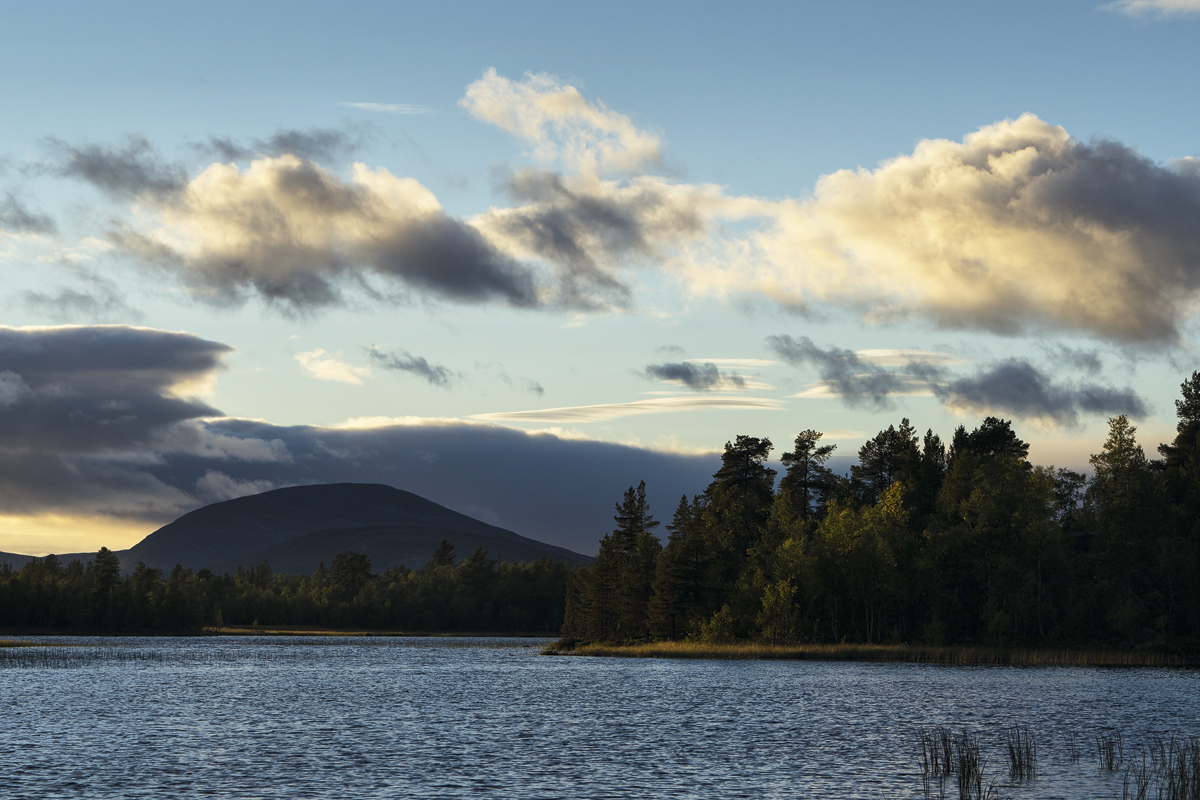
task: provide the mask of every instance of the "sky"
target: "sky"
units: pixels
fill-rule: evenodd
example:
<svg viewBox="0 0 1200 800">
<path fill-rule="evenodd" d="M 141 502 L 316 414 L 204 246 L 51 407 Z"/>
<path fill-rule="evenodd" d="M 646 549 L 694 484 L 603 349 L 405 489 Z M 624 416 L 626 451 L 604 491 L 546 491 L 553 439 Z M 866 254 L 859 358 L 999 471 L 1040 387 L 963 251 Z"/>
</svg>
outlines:
<svg viewBox="0 0 1200 800">
<path fill-rule="evenodd" d="M 388 483 L 519 533 L 592 554 L 624 489 L 644 479 L 655 516 L 668 521 L 680 497 L 704 490 L 725 443 L 742 434 L 770 438 L 777 459 L 803 429 L 821 430 L 844 471 L 865 439 L 904 418 L 945 438 L 992 415 L 1011 420 L 1037 463 L 1085 470 L 1115 414 L 1129 415 L 1148 454 L 1173 436 L 1179 386 L 1197 367 L 1200 242 L 1200 0 L 1048 3 L 529 3 L 42 3 L 0 9 L 0 263 L 0 551 L 39 554 L 126 548 L 184 512 L 209 503 L 288 485 L 344 481 Z"/>
</svg>

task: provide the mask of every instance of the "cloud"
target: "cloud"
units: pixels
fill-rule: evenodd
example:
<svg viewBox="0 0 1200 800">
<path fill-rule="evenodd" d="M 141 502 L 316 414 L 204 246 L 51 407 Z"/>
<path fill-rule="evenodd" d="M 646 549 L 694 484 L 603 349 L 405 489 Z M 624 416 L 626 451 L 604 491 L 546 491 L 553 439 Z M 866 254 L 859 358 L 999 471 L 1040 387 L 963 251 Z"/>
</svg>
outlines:
<svg viewBox="0 0 1200 800">
<path fill-rule="evenodd" d="M 703 241 L 715 217 L 743 217 L 756 204 L 727 199 L 718 186 L 674 184 L 657 177 L 642 176 L 620 181 L 603 181 L 587 176 L 563 176 L 555 173 L 527 170 L 510 175 L 504 186 L 515 206 L 492 209 L 472 221 L 494 244 L 517 259 L 541 259 L 557 266 L 558 294 L 575 306 L 620 305 L 628 301 L 630 290 L 620 271 L 631 266 L 659 267 L 688 243 Z"/>
<path fill-rule="evenodd" d="M 237 480 L 218 470 L 208 470 L 196 483 L 196 497 L 202 502 L 208 504 L 256 494 L 280 487 L 270 480 Z"/>
<path fill-rule="evenodd" d="M 414 374 L 426 380 L 429 384 L 443 388 L 450 388 L 454 380 L 460 377 L 460 374 L 440 365 L 430 363 L 426 358 L 414 355 L 407 350 L 381 351 L 374 346 L 366 348 L 368 357 L 382 368 Z"/>
<path fill-rule="evenodd" d="M 686 362 L 647 365 L 644 370 L 644 376 L 651 378 L 681 384 L 695 391 L 712 391 L 718 389 L 742 389 L 746 387 L 746 382 L 743 377 L 735 373 L 722 373 L 714 362 L 698 363 Z"/>
<path fill-rule="evenodd" d="M 181 165 L 164 161 L 148 140 L 141 136 L 130 135 L 122 146 L 106 146 L 97 144 L 71 145 L 56 139 L 47 140 L 58 156 L 57 172 L 62 176 L 84 180 L 107 194 L 121 198 L 136 198 L 145 196 L 164 198 L 180 193 L 187 183 L 187 172 Z"/>
<path fill-rule="evenodd" d="M 303 159 L 317 161 L 339 159 L 360 147 L 370 134 L 370 126 L 339 128 L 281 129 L 267 139 L 251 139 L 242 145 L 229 137 L 210 137 L 206 143 L 194 145 L 200 151 L 214 154 L 227 161 L 237 161 L 259 157 L 276 157 L 284 155 L 293 155 Z"/>
<path fill-rule="evenodd" d="M 433 113 L 433 109 L 427 106 L 414 104 L 402 104 L 367 102 L 340 102 L 336 105 L 374 112 L 408 115 L 420 115 Z"/>
<path fill-rule="evenodd" d="M 210 378 L 219 367 L 221 358 L 232 348 L 185 333 L 112 325 L 22 328 L 0 327 L 0 374 L 5 376 L 3 395 L 8 401 L 0 420 L 0 453 L 78 454 L 119 452 L 149 446 L 161 430 L 179 422 L 220 413 L 206 404 L 180 395 L 190 387 Z"/>
<path fill-rule="evenodd" d="M 936 374 L 938 367 L 917 357 L 905 359 L 902 365 L 918 375 L 905 374 L 888 368 L 898 353 L 920 353 L 924 351 L 865 351 L 877 356 L 876 360 L 845 348 L 821 349 L 807 337 L 794 338 L 787 335 L 767 337 L 768 346 L 786 362 L 797 367 L 809 365 L 816 367 L 823 383 L 798 397 L 839 396 L 848 406 L 856 408 L 864 407 L 880 410 L 893 408 L 889 398 L 894 395 L 921 393 L 921 388 L 927 385 L 927 376 L 932 371 Z M 886 353 L 886 357 L 877 357 L 881 353 Z"/>
<path fill-rule="evenodd" d="M 1080 412 L 1108 416 L 1124 414 L 1136 419 L 1146 416 L 1147 407 L 1138 395 L 1129 389 L 1116 389 L 1089 383 L 1074 385 L 1056 382 L 1026 361 L 1018 359 L 1009 359 L 984 369 L 972 376 L 948 381 L 934 387 L 934 391 L 949 408 L 958 412 L 987 413 L 1030 419 L 1039 419 L 1061 425 L 1075 426 Z"/>
<path fill-rule="evenodd" d="M 321 380 L 345 383 L 355 385 L 361 385 L 364 379 L 372 376 L 370 368 L 355 366 L 340 360 L 323 349 L 315 350 L 296 354 L 295 358 L 300 364 L 305 373 L 314 378 Z"/>
<path fill-rule="evenodd" d="M 1076 331 L 1107 340 L 1131 343 L 1176 342 L 1180 320 L 1194 307 L 1200 285 L 1200 173 L 1156 164 L 1122 144 L 1108 141 L 1078 142 L 1061 129 L 1028 114 L 976 130 L 962 141 L 924 140 L 909 155 L 897 157 L 872 170 L 843 170 L 821 178 L 811 199 L 782 202 L 772 225 L 726 251 L 726 262 L 694 265 L 687 275 L 695 290 L 722 293 L 761 292 L 794 309 L 820 301 L 859 308 L 868 322 L 885 323 L 919 315 L 947 328 L 982 329 L 1009 335 L 1028 328 Z"/>
<path fill-rule="evenodd" d="M 1164 18 L 1200 14 L 1200 0 L 1119 0 L 1099 6 L 1101 10 L 1110 11 L 1136 17 L 1145 17 Z"/>
<path fill-rule="evenodd" d="M 179 197 L 148 205 L 157 215 L 158 225 L 148 230 L 129 229 L 114 235 L 118 245 L 154 264 L 179 271 L 197 297 L 216 302 L 235 302 L 251 292 L 288 310 L 302 311 L 341 303 L 340 285 L 370 274 L 453 300 L 475 302 L 497 299 L 522 308 L 542 303 L 533 272 L 497 250 L 474 228 L 446 215 L 431 192 L 418 182 L 355 163 L 348 182 L 309 161 L 286 155 L 255 160 L 244 171 L 233 165 L 213 164 L 191 181 Z"/>
<path fill-rule="evenodd" d="M 892 396 L 935 395 L 945 407 L 957 413 L 996 414 L 1072 427 L 1078 424 L 1080 414 L 1145 416 L 1148 410 L 1143 400 L 1131 389 L 1121 389 L 1088 382 L 1056 381 L 1025 359 L 1012 358 L 988 365 L 967 376 L 955 375 L 948 366 L 959 361 L 940 353 L 931 353 L 936 359 L 896 362 L 896 354 L 926 355 L 928 351 L 910 350 L 880 350 L 854 351 L 836 348 L 820 349 L 806 337 L 774 336 L 767 339 L 770 347 L 793 366 L 815 366 L 823 380 L 794 396 L 804 398 L 838 398 L 851 407 L 892 408 Z M 1087 353 L 1065 348 L 1052 352 L 1061 359 L 1074 360 L 1086 367 L 1090 361 Z M 875 355 L 875 362 L 863 357 L 863 353 Z"/>
<path fill-rule="evenodd" d="M 777 410 L 783 407 L 782 403 L 772 399 L 730 396 L 707 396 L 703 397 L 674 396 L 654 398 L 622 403 L 601 404 L 522 411 L 500 412 L 473 415 L 472 419 L 495 421 L 570 423 L 581 423 L 603 421 L 636 415 L 674 412 L 701 409 L 760 409 Z"/>
<path fill-rule="evenodd" d="M 545 390 L 543 386 L 538 382 L 530 379 L 526 379 L 525 382 L 527 390 L 531 393 L 540 397 L 544 396 Z"/>
<path fill-rule="evenodd" d="M 1055 364 L 1086 372 L 1094 375 L 1099 373 L 1102 369 L 1103 365 L 1100 354 L 1097 350 L 1091 349 L 1074 348 L 1059 343 L 1051 344 L 1044 344 L 1040 347 Z"/>
<path fill-rule="evenodd" d="M 535 157 L 547 161 L 559 161 L 573 171 L 592 175 L 607 171 L 632 172 L 661 163 L 661 142 L 657 136 L 637 128 L 627 116 L 608 109 L 603 103 L 587 101 L 575 87 L 562 84 L 556 77 L 543 73 L 526 73 L 524 79 L 518 82 L 501 76 L 490 67 L 481 78 L 468 86 L 460 105 L 476 118 L 496 126 L 533 144 Z"/>
<path fill-rule="evenodd" d="M 21 200 L 10 193 L 6 193 L 3 202 L 0 202 L 0 236 L 6 232 L 36 234 L 53 234 L 57 230 L 54 220 L 47 215 L 31 211 Z"/>
</svg>

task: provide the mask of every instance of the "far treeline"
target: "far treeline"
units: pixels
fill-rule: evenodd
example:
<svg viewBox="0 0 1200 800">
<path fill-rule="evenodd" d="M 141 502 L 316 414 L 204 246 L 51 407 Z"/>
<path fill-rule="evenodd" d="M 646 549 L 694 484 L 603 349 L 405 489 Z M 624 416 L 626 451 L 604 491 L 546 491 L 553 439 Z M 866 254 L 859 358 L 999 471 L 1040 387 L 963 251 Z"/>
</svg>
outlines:
<svg viewBox="0 0 1200 800">
<path fill-rule="evenodd" d="M 127 633 L 183 633 L 224 626 L 309 626 L 334 629 L 554 633 L 560 628 L 570 566 L 543 558 L 534 562 L 495 562 L 480 548 L 459 563 L 453 545 L 445 540 L 421 569 L 394 568 L 372 575 L 369 557 L 348 551 L 337 555 L 328 569 L 323 563 L 314 574 L 272 574 L 269 563 L 219 576 L 204 568 L 195 572 L 177 565 L 168 576 L 141 563 L 124 578 L 116 556 L 104 547 L 85 565 L 76 559 L 63 566 L 55 556 L 32 560 L 18 571 L 0 564 L 0 627 L 11 629 Z"/>
<path fill-rule="evenodd" d="M 721 467 L 703 493 L 681 499 L 661 545 L 642 484 L 629 489 L 617 506 L 616 529 L 602 539 L 597 560 L 572 575 L 562 633 L 567 641 L 632 642 L 688 638 L 709 641 L 962 644 L 1200 649 L 1200 375 L 1199 371 L 1182 385 L 1176 438 L 1157 449 L 1162 458 L 1148 461 L 1126 416 L 1110 419 L 1108 438 L 1091 460 L 1094 476 L 1030 464 L 1027 446 L 1004 420 L 990 417 L 972 432 L 959 426 L 948 445 L 930 430 L 921 438 L 906 419 L 864 443 L 847 478 L 834 473 L 825 464 L 835 450 L 813 429 L 802 432 L 781 459 L 786 471 L 780 481 L 766 463 L 772 442 L 744 435 L 725 445 Z"/>
</svg>

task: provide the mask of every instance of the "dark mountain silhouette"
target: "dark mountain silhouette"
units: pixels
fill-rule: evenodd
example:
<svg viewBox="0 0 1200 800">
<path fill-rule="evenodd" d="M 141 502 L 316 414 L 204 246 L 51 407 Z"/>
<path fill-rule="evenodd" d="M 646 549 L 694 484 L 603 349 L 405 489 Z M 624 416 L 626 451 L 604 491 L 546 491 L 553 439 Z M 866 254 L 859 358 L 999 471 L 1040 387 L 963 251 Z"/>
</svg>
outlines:
<svg viewBox="0 0 1200 800">
<path fill-rule="evenodd" d="M 313 572 L 323 560 L 328 567 L 335 555 L 348 549 L 371 556 L 373 572 L 400 565 L 416 568 L 426 563 L 442 539 L 451 541 L 461 559 L 480 546 L 492 557 L 509 561 L 536 560 L 544 555 L 555 561 L 582 562 L 590 560 L 587 556 L 518 535 L 451 510 L 411 493 L 380 484 L 326 484 L 284 488 L 209 505 L 191 512 L 151 534 L 129 550 L 118 553 L 124 570 L 130 570 L 139 562 L 168 571 L 178 564 L 194 569 L 207 568 L 219 574 L 268 561 L 274 572 Z"/>
</svg>

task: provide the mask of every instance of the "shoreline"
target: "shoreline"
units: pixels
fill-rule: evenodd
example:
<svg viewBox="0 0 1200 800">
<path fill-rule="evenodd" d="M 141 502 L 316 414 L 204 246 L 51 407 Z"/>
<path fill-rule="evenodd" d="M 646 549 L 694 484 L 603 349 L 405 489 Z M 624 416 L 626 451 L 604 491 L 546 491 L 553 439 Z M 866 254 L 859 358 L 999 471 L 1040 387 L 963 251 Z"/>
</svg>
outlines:
<svg viewBox="0 0 1200 800">
<path fill-rule="evenodd" d="M 501 638 L 540 639 L 553 638 L 554 634 L 541 632 L 431 631 L 355 629 L 339 629 L 299 626 L 206 626 L 201 631 L 150 632 L 66 631 L 51 629 L 12 629 L 0 632 L 0 647 L 44 646 L 40 643 L 29 641 L 27 637 L 41 637 L 46 636 L 80 638 L 104 637 L 109 638 L 134 638 L 244 636 L 300 637 L 393 638 Z"/>
<path fill-rule="evenodd" d="M 1134 667 L 1162 667 L 1185 668 L 1200 665 L 1200 657 L 1154 651 L 1017 647 L 837 644 L 772 645 L 752 642 L 712 643 L 669 641 L 634 644 L 573 643 L 560 640 L 543 649 L 542 654 L 591 657 L 698 659 L 721 660 L 792 660 L 961 665 Z"/>
</svg>

